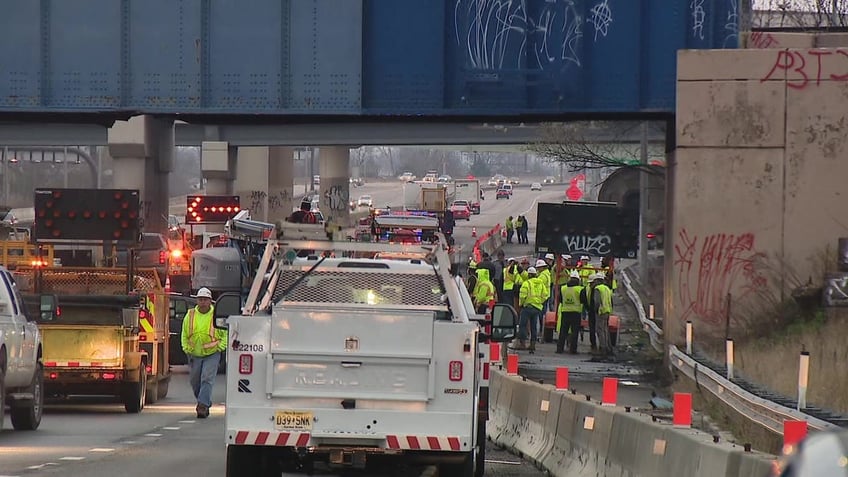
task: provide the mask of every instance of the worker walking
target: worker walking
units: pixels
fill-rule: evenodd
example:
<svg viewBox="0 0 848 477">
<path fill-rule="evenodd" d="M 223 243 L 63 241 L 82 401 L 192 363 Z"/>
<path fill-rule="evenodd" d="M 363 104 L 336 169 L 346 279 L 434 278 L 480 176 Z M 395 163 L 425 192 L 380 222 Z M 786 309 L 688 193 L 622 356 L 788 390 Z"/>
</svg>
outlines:
<svg viewBox="0 0 848 477">
<path fill-rule="evenodd" d="M 507 234 L 506 239 L 506 243 L 509 244 L 513 243 L 512 239 L 515 232 L 515 226 L 513 222 L 513 216 L 509 216 L 505 223 L 506 232 Z"/>
<path fill-rule="evenodd" d="M 214 309 L 211 291 L 205 287 L 198 290 L 196 297 L 197 305 L 188 311 L 183 320 L 181 339 L 182 348 L 187 357 L 190 368 L 189 379 L 197 404 L 196 409 L 197 418 L 208 418 L 211 404 L 213 386 L 219 365 L 221 353 L 227 349 L 227 331 L 214 328 Z"/>
<path fill-rule="evenodd" d="M 557 323 L 557 331 L 558 335 L 556 349 L 556 353 L 564 353 L 565 344 L 567 342 L 570 354 L 577 354 L 578 335 L 580 331 L 583 306 L 581 299 L 581 293 L 583 289 L 578 271 L 574 270 L 569 273 L 569 281 L 561 287 L 561 302 L 559 308 L 559 319 Z"/>
</svg>

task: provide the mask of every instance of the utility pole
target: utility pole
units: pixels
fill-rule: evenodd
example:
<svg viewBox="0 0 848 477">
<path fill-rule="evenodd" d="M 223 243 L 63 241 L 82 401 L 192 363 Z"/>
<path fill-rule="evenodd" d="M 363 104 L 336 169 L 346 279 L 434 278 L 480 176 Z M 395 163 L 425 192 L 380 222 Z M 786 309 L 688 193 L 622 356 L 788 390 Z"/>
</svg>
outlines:
<svg viewBox="0 0 848 477">
<path fill-rule="evenodd" d="M 640 274 L 640 279 L 643 285 L 647 284 L 648 270 L 648 255 L 647 224 L 649 185 L 649 178 L 646 170 L 640 170 L 639 175 L 639 244 L 638 258 Z M 643 168 L 647 167 L 649 162 L 648 157 L 648 121 L 642 121 L 641 128 L 640 153 L 640 161 Z"/>
</svg>

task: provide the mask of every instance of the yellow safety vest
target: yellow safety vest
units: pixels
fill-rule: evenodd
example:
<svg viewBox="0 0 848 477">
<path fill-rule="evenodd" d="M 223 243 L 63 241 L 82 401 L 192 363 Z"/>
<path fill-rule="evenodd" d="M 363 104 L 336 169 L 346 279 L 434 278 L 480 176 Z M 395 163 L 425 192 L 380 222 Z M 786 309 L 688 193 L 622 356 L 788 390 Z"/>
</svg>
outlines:
<svg viewBox="0 0 848 477">
<path fill-rule="evenodd" d="M 559 308 L 559 312 L 582 312 L 583 306 L 580 300 L 580 294 L 584 287 L 580 285 L 576 285 L 574 286 L 562 286 L 561 291 L 562 301 Z"/>
<path fill-rule="evenodd" d="M 218 330 L 214 328 L 214 307 L 213 305 L 207 313 L 200 313 L 196 307 L 189 310 L 184 318 L 181 337 L 182 348 L 187 355 L 198 357 L 204 357 L 209 356 L 217 352 L 226 350 L 227 336 L 227 332 L 223 330 Z"/>
<path fill-rule="evenodd" d="M 599 314 L 608 314 L 612 313 L 612 291 L 607 285 L 602 283 L 594 288 L 599 292 L 601 301 L 598 311 Z"/>
<path fill-rule="evenodd" d="M 512 267 L 513 271 L 517 270 L 517 266 L 509 266 L 504 269 L 504 278 L 503 289 L 506 291 L 510 291 L 514 289 L 515 284 L 516 280 L 520 278 L 517 273 L 509 272 Z"/>
</svg>

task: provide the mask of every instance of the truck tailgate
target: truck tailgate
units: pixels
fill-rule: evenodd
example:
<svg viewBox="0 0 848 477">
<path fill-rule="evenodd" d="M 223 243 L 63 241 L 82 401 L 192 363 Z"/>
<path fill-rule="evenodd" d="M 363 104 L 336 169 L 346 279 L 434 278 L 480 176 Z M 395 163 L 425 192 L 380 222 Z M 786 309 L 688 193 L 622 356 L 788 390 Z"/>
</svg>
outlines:
<svg viewBox="0 0 848 477">
<path fill-rule="evenodd" d="M 271 336 L 271 358 L 274 364 L 268 368 L 270 388 L 274 397 L 302 397 L 425 401 L 432 399 L 435 375 L 432 359 L 433 339 L 433 311 L 400 310 L 395 312 L 365 310 L 313 311 L 290 309 L 274 315 Z"/>
<path fill-rule="evenodd" d="M 82 325 L 51 325 L 40 325 L 43 336 L 43 350 L 45 367 L 119 367 L 123 365 L 124 333 L 122 327 Z"/>
</svg>

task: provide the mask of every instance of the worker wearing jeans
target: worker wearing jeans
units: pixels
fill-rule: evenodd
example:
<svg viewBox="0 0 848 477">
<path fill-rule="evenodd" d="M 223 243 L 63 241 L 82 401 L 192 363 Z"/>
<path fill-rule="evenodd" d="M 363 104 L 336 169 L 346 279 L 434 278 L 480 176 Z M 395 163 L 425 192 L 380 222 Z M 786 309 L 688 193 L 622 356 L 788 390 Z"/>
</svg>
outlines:
<svg viewBox="0 0 848 477">
<path fill-rule="evenodd" d="M 211 404 L 212 391 L 220 360 L 220 353 L 226 350 L 227 342 L 227 331 L 214 328 L 214 310 L 211 291 L 204 287 L 199 290 L 196 296 L 198 305 L 188 311 L 183 321 L 181 337 L 181 345 L 187 356 L 190 369 L 188 378 L 197 402 L 196 411 L 197 417 L 202 419 L 208 417 Z"/>
</svg>

